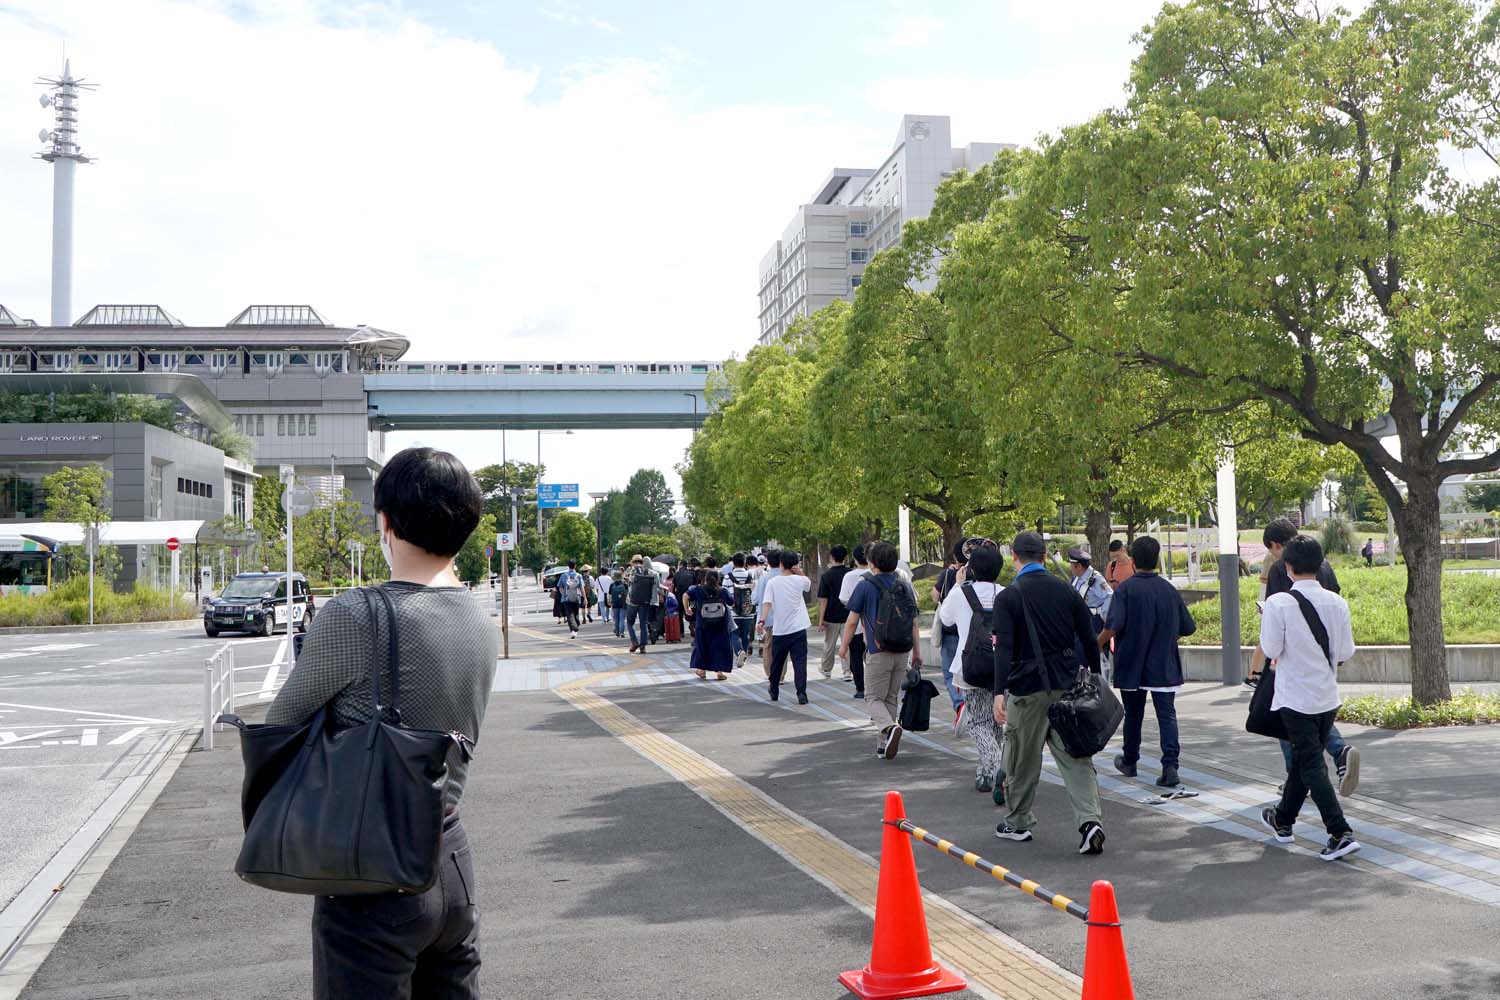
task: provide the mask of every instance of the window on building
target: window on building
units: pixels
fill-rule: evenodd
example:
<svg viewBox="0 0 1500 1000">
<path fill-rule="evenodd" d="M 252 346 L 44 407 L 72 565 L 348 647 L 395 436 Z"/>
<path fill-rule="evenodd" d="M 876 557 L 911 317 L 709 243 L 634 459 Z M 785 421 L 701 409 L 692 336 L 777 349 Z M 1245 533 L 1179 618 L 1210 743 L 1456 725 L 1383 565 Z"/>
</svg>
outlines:
<svg viewBox="0 0 1500 1000">
<path fill-rule="evenodd" d="M 234 518 L 243 523 L 248 521 L 248 514 L 246 490 L 245 485 L 239 482 L 235 482 L 231 484 L 232 496 L 232 514 Z"/>
<path fill-rule="evenodd" d="M 859 222 L 851 222 L 849 228 L 849 235 L 853 238 L 863 238 L 868 236 L 869 232 L 869 222 L 857 221 Z"/>
<path fill-rule="evenodd" d="M 851 291 L 859 287 L 862 281 L 862 276 L 851 276 L 849 279 L 849 286 Z"/>
<path fill-rule="evenodd" d="M 309 436 L 317 436 L 317 418 L 316 414 L 310 414 L 307 419 L 308 428 L 307 432 Z"/>
<path fill-rule="evenodd" d="M 856 248 L 851 248 L 848 253 L 849 259 L 849 263 L 854 264 L 867 263 L 871 254 L 868 249 Z"/>
<path fill-rule="evenodd" d="M 264 415 L 258 415 L 255 416 L 256 429 L 254 434 L 257 436 L 264 436 L 265 432 Z"/>
<path fill-rule="evenodd" d="M 186 493 L 186 480 L 180 477 L 177 480 L 177 492 L 182 493 Z"/>
<path fill-rule="evenodd" d="M 277 414 L 277 436 L 282 437 L 287 436 L 287 429 L 286 425 L 287 421 L 285 414 Z"/>
<path fill-rule="evenodd" d="M 296 432 L 297 436 L 307 436 L 307 418 L 305 414 L 298 414 L 296 418 L 297 424 L 297 428 Z"/>
<path fill-rule="evenodd" d="M 148 518 L 152 520 L 160 520 L 162 516 L 164 483 L 164 473 L 162 464 L 153 462 L 151 466 L 148 497 Z"/>
</svg>

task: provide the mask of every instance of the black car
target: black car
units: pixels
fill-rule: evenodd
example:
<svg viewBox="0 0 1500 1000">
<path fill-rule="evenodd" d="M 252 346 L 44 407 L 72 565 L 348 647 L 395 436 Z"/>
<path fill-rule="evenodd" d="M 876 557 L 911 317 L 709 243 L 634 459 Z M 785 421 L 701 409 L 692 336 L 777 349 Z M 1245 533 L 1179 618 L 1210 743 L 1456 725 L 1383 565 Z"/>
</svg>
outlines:
<svg viewBox="0 0 1500 1000">
<path fill-rule="evenodd" d="M 205 609 L 203 618 L 206 635 L 216 637 L 222 632 L 238 632 L 269 636 L 279 628 L 286 628 L 286 575 L 270 573 L 243 573 L 235 576 L 218 597 L 210 599 Z M 297 632 L 306 632 L 315 612 L 315 605 L 306 580 L 301 573 L 293 573 L 294 595 L 293 618 Z"/>
</svg>

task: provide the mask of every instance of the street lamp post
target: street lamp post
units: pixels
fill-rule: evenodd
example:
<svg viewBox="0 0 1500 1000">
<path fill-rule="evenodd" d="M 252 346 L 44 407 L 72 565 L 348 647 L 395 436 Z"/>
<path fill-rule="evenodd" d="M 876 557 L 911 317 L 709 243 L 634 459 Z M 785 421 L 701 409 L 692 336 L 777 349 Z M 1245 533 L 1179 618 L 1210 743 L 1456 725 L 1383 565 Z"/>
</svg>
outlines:
<svg viewBox="0 0 1500 1000">
<path fill-rule="evenodd" d="M 686 392 L 680 394 L 689 397 L 693 403 L 693 433 L 695 437 L 698 427 L 698 395 L 694 393 Z"/>
<path fill-rule="evenodd" d="M 591 492 L 589 495 L 594 502 L 590 513 L 596 513 L 595 519 L 596 523 L 596 553 L 595 568 L 596 572 L 602 569 L 602 511 L 599 503 L 607 497 L 608 493 L 598 492 Z"/>
</svg>

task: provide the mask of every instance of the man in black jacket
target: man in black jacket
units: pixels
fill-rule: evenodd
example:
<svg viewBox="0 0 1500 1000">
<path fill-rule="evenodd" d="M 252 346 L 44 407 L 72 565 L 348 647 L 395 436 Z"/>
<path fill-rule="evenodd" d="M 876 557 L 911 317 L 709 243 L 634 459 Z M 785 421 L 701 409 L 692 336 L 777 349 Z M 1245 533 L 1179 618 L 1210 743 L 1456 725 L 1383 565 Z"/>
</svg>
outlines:
<svg viewBox="0 0 1500 1000">
<path fill-rule="evenodd" d="M 1102 854 L 1104 840 L 1096 775 L 1091 760 L 1071 757 L 1048 723 L 1048 709 L 1074 685 L 1080 663 L 1077 650 L 1082 648 L 1089 670 L 1100 673 L 1099 653 L 1087 605 L 1067 583 L 1047 573 L 1042 563 L 1047 551 L 1041 535 L 1028 531 L 1018 534 L 1011 546 L 1017 572 L 1014 582 L 997 596 L 994 617 L 995 657 L 994 684 L 996 721 L 1006 725 L 1004 760 L 1008 816 L 995 830 L 998 838 L 1020 842 L 1031 841 L 1035 818 L 1031 810 L 1040 775 L 1042 745 L 1049 745 L 1067 791 L 1080 836 L 1079 854 Z M 1034 637 L 1027 620 L 1035 626 Z"/>
</svg>

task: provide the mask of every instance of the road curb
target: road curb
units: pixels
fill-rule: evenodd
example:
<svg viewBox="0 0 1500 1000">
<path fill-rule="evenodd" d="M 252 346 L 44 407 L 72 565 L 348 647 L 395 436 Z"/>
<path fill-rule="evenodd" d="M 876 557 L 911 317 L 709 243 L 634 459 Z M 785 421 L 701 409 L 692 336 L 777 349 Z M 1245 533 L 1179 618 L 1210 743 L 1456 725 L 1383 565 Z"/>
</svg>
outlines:
<svg viewBox="0 0 1500 1000">
<path fill-rule="evenodd" d="M 163 734 L 150 754 L 126 777 L 21 892 L 0 913 L 0 1000 L 16 1000 L 76 916 L 101 877 L 124 846 L 197 741 L 199 726 L 178 728 Z"/>
<path fill-rule="evenodd" d="M 203 624 L 201 617 L 182 620 L 147 622 L 85 625 L 31 626 L 0 627 L 0 635 L 25 635 L 68 634 L 121 631 L 145 630 L 194 626 Z"/>
</svg>

